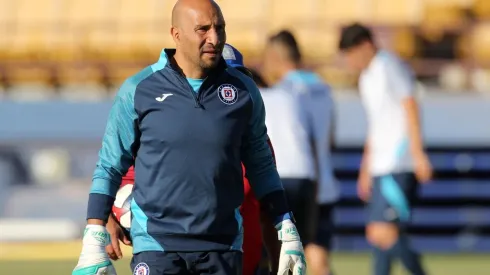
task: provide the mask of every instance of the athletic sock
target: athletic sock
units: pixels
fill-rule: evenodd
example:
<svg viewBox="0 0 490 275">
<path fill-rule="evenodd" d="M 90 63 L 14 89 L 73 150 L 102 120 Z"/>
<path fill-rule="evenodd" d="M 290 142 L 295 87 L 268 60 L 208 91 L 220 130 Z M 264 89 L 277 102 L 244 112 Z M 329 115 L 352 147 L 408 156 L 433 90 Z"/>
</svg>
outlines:
<svg viewBox="0 0 490 275">
<path fill-rule="evenodd" d="M 379 248 L 374 248 L 373 259 L 374 265 L 373 263 L 374 271 L 373 275 L 389 275 L 391 271 L 392 260 L 392 256 L 389 250 L 383 250 Z"/>
<path fill-rule="evenodd" d="M 402 263 L 407 270 L 413 275 L 425 275 L 426 273 L 423 268 L 421 262 L 419 255 L 411 248 L 408 237 L 405 233 L 401 233 L 397 241 L 393 247 L 389 250 L 392 256 L 399 258 Z"/>
</svg>

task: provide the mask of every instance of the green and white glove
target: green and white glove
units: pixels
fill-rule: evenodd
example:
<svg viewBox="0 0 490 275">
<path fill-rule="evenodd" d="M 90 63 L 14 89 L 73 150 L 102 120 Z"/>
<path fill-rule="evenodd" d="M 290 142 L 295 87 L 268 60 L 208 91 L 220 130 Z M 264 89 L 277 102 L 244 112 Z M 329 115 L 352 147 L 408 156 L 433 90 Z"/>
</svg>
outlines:
<svg viewBox="0 0 490 275">
<path fill-rule="evenodd" d="M 305 259 L 304 251 L 302 243 L 296 227 L 292 221 L 287 219 L 277 225 L 279 239 L 282 243 L 280 255 L 278 271 L 278 275 L 288 275 L 290 270 L 294 275 L 306 275 L 306 271 L 307 267 Z"/>
<path fill-rule="evenodd" d="M 71 275 L 117 275 L 116 271 L 111 262 L 105 250 L 106 245 L 110 244 L 110 238 L 104 226 L 100 225 L 87 225 L 84 232 L 82 251 L 77 265 Z"/>
</svg>

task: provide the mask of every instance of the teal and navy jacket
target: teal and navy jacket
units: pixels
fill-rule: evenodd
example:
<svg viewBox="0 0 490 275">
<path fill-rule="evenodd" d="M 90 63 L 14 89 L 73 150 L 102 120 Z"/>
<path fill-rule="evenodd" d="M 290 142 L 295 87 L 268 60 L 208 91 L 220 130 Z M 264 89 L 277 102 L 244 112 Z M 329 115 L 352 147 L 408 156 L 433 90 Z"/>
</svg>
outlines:
<svg viewBox="0 0 490 275">
<path fill-rule="evenodd" d="M 243 231 L 239 209 L 244 197 L 243 177 L 241 163 L 245 165 L 247 177 L 255 194 L 263 207 L 279 222 L 290 214 L 268 142 L 264 105 L 260 94 L 252 79 L 226 64 L 224 60 L 203 80 L 188 79 L 169 61 L 176 50 L 164 49 L 161 54 L 159 61 L 126 80 L 119 90 L 111 109 L 90 192 L 87 219 L 107 219 L 122 177 L 134 163 L 135 169 L 135 183 L 131 205 L 132 218 L 131 231 L 134 253 L 145 251 L 196 251 L 241 250 Z"/>
</svg>

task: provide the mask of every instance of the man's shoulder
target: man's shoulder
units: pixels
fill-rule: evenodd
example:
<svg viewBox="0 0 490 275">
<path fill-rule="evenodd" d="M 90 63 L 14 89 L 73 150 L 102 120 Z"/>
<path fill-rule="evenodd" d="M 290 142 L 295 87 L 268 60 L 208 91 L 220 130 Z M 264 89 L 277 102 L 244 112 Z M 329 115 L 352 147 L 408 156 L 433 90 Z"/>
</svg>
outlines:
<svg viewBox="0 0 490 275">
<path fill-rule="evenodd" d="M 384 50 L 382 50 L 378 55 L 377 62 L 375 68 L 375 70 L 381 73 L 393 73 L 404 72 L 408 73 L 410 70 L 408 66 L 404 60 L 400 57 L 394 53 Z"/>
<path fill-rule="evenodd" d="M 259 90 L 254 80 L 247 75 L 232 67 L 227 67 L 226 72 L 231 78 L 230 84 L 235 86 L 238 87 L 245 92 L 251 97 L 253 103 L 256 101 L 258 97 L 261 97 Z"/>
<path fill-rule="evenodd" d="M 230 75 L 233 79 L 233 82 L 235 82 L 235 84 L 240 84 L 245 87 L 249 90 L 257 91 L 258 89 L 255 83 L 252 78 L 238 70 L 238 69 L 231 67 L 226 68 L 226 73 Z"/>
<path fill-rule="evenodd" d="M 135 94 L 137 90 L 138 85 L 150 77 L 154 74 L 154 71 L 151 66 L 147 66 L 131 76 L 125 79 L 125 80 L 121 85 L 119 89 L 118 96 L 123 96 L 121 97 L 129 96 L 134 97 Z"/>
<path fill-rule="evenodd" d="M 129 77 L 123 82 L 123 86 L 131 87 L 136 88 L 139 83 L 151 76 L 154 72 L 151 67 L 152 66 L 148 66 L 143 69 Z"/>
<path fill-rule="evenodd" d="M 306 95 L 310 94 L 321 95 L 326 92 L 330 92 L 330 87 L 324 80 L 320 75 L 312 71 L 306 70 L 300 70 L 293 72 L 286 76 L 286 80 L 278 86 L 283 86 L 287 89 L 291 91 L 300 95 Z"/>
</svg>

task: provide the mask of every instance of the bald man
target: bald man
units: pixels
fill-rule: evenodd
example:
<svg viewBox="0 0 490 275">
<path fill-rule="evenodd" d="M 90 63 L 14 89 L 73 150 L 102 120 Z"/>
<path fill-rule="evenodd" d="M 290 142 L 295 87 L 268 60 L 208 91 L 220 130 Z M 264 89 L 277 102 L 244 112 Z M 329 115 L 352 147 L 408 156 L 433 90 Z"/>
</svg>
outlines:
<svg viewBox="0 0 490 275">
<path fill-rule="evenodd" d="M 190 274 L 242 274 L 242 244 L 243 236 L 242 219 L 239 209 L 244 197 L 241 162 L 245 166 L 247 178 L 261 206 L 275 223 L 279 238 L 282 242 L 279 274 L 287 274 L 290 270 L 299 275 L 306 272 L 304 253 L 269 146 L 262 98 L 252 79 L 227 64 L 221 56 L 226 39 L 225 22 L 219 6 L 212 0 L 182 0 L 177 2 L 172 12 L 172 26 L 170 32 L 176 45 L 176 49 L 164 49 L 158 61 L 125 81 L 118 93 L 111 110 L 94 175 L 88 204 L 87 225 L 84 233 L 82 253 L 73 274 L 116 274 L 104 246 L 110 242 L 105 226 L 123 175 L 134 164 L 135 180 L 131 210 L 132 214 L 131 235 L 133 247 L 132 271 L 137 275 Z"/>
</svg>

